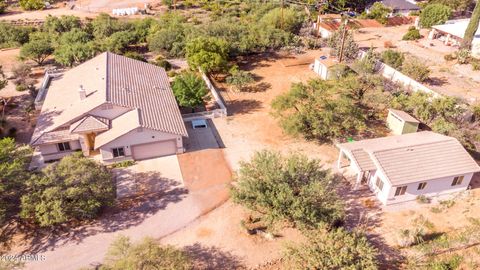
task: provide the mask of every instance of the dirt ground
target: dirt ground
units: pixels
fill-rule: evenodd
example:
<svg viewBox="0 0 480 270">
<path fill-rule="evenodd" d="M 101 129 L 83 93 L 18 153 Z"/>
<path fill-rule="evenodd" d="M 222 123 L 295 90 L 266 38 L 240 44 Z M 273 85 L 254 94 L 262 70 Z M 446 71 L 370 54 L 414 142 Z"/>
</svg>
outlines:
<svg viewBox="0 0 480 270">
<path fill-rule="evenodd" d="M 439 40 L 428 40 L 428 29 L 422 29 L 421 32 L 423 38 L 417 41 L 403 41 L 402 38 L 407 31 L 409 25 L 384 28 L 368 28 L 357 30 L 354 34 L 354 38 L 364 50 L 373 47 L 380 52 L 387 49 L 384 46 L 384 42 L 389 41 L 393 43 L 395 49 L 419 58 L 430 67 L 431 71 L 430 80 L 425 83 L 429 88 L 442 94 L 464 98 L 469 102 L 474 102 L 480 100 L 480 71 L 473 71 L 471 65 L 462 65 L 456 64 L 456 61 L 445 61 L 444 56 L 452 53 L 458 50 L 458 48 L 446 46 Z"/>
</svg>

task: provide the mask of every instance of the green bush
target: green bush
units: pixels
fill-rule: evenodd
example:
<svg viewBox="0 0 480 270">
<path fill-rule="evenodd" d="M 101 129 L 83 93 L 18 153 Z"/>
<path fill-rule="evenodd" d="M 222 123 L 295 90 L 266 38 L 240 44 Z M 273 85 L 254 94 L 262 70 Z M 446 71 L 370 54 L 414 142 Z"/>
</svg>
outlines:
<svg viewBox="0 0 480 270">
<path fill-rule="evenodd" d="M 338 181 L 328 169 L 324 169 L 317 160 L 309 160 L 305 155 L 295 154 L 283 156 L 276 152 L 265 151 L 255 153 L 250 161 L 241 163 L 236 179 L 237 183 L 231 190 L 232 197 L 235 202 L 261 214 L 263 219 L 269 224 L 281 223 L 285 221 L 300 227 L 315 228 L 325 225 L 336 226 L 343 220 L 345 214 L 342 202 L 336 193 L 335 188 Z"/>
<path fill-rule="evenodd" d="M 158 56 L 154 63 L 154 64 L 165 69 L 166 71 L 170 71 L 172 68 L 172 66 L 170 62 L 162 57 L 163 56 Z"/>
<path fill-rule="evenodd" d="M 460 50 L 456 52 L 457 63 L 462 64 L 468 64 L 470 61 L 471 54 L 470 50 L 466 49 L 460 49 Z"/>
<path fill-rule="evenodd" d="M 378 269 L 377 260 L 377 250 L 370 244 L 365 236 L 356 232 L 349 232 L 343 229 L 336 229 L 329 231 L 322 229 L 317 231 L 307 232 L 307 236 L 308 240 L 305 244 L 291 245 L 287 247 L 285 260 L 287 269 L 301 270 L 306 269 L 349 269 L 374 270 Z"/>
<path fill-rule="evenodd" d="M 106 256 L 104 265 L 99 269 L 108 270 L 158 269 L 187 270 L 192 269 L 192 262 L 186 253 L 171 246 L 160 246 L 153 238 L 145 238 L 141 241 L 137 243 L 131 243 L 130 239 L 121 235 L 110 246 Z"/>
<path fill-rule="evenodd" d="M 208 90 L 202 78 L 196 74 L 192 72 L 188 72 L 176 77 L 172 85 L 173 92 L 176 98 L 179 105 L 184 107 L 193 108 L 197 106 L 202 105 L 204 101 L 207 98 Z"/>
<path fill-rule="evenodd" d="M 6 0 L 0 0 L 0 14 L 4 13 L 6 9 L 8 6 L 6 2 Z"/>
<path fill-rule="evenodd" d="M 431 26 L 445 23 L 450 17 L 452 13 L 452 9 L 447 6 L 440 4 L 428 4 L 422 11 L 420 15 L 420 25 L 425 28 L 430 28 Z"/>
<path fill-rule="evenodd" d="M 417 40 L 422 38 L 422 37 L 419 30 L 415 28 L 411 29 L 411 27 L 406 34 L 402 37 L 402 40 Z"/>
<path fill-rule="evenodd" d="M 407 58 L 404 62 L 402 66 L 402 72 L 406 75 L 412 78 L 417 81 L 422 82 L 426 81 L 428 79 L 431 72 L 428 66 L 423 63 L 419 60 L 415 58 L 411 57 L 412 58 Z"/>
<path fill-rule="evenodd" d="M 80 220 L 93 218 L 99 215 L 102 208 L 113 204 L 115 197 L 115 186 L 112 175 L 108 169 L 92 160 L 84 157 L 82 153 L 76 153 L 63 158 L 57 163 L 51 164 L 42 170 L 39 174 L 32 177 L 27 183 L 27 192 L 21 199 L 21 218 L 30 219 L 36 222 L 41 226 L 49 226 L 59 224 L 74 219 Z"/>
<path fill-rule="evenodd" d="M 40 10 L 45 8 L 45 1 L 41 0 L 20 0 L 19 3 L 21 7 L 25 10 Z"/>
<path fill-rule="evenodd" d="M 369 10 L 369 14 L 368 12 L 365 17 L 369 19 L 374 19 L 383 24 L 387 24 L 388 20 L 388 17 L 392 11 L 390 8 L 384 5 L 380 2 L 375 2 Z"/>
<path fill-rule="evenodd" d="M 391 49 L 387 49 L 389 50 L 384 51 L 381 56 L 381 61 L 386 64 L 396 69 L 400 69 L 403 64 L 405 58 L 403 53 Z"/>
<path fill-rule="evenodd" d="M 234 86 L 235 90 L 239 92 L 241 91 L 247 86 L 254 82 L 254 79 L 252 74 L 248 72 L 240 70 L 236 68 L 230 71 L 230 76 L 228 76 L 226 82 L 231 85 Z"/>
<path fill-rule="evenodd" d="M 126 57 L 140 61 L 145 62 L 147 62 L 147 59 L 141 54 L 137 52 L 133 51 L 129 51 L 123 54 Z"/>
</svg>

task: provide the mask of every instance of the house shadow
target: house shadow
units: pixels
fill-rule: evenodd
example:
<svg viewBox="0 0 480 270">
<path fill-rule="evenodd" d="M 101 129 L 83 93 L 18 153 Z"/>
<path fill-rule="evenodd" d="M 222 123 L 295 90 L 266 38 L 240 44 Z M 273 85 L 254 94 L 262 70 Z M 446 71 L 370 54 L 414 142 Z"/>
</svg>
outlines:
<svg viewBox="0 0 480 270">
<path fill-rule="evenodd" d="M 148 218 L 160 211 L 165 209 L 169 204 L 177 203 L 184 199 L 188 193 L 187 189 L 183 187 L 179 181 L 169 179 L 162 177 L 158 172 L 149 172 L 147 173 L 136 173 L 133 181 L 137 182 L 136 187 L 131 196 L 127 196 L 117 200 L 114 206 L 105 208 L 102 214 L 98 219 L 86 222 L 72 222 L 49 228 L 42 229 L 36 228 L 25 233 L 25 239 L 31 239 L 30 244 L 25 249 L 24 253 L 37 253 L 63 245 L 71 243 L 81 243 L 85 238 L 96 234 L 112 232 L 123 230 L 138 225 Z"/>
<path fill-rule="evenodd" d="M 252 99 L 246 99 L 242 100 L 232 100 L 227 102 L 228 111 L 229 115 L 240 114 L 246 114 L 254 112 L 260 109 L 262 104 L 260 101 Z"/>
<path fill-rule="evenodd" d="M 236 256 L 228 252 L 223 251 L 216 247 L 211 246 L 211 247 L 202 246 L 201 244 L 195 242 L 195 244 L 185 247 L 184 250 L 189 256 L 193 261 L 194 269 L 215 270 L 245 269 L 247 269 L 242 263 L 240 259 Z"/>
<path fill-rule="evenodd" d="M 373 193 L 369 190 L 367 186 L 362 186 L 357 190 L 353 190 L 353 185 L 344 179 L 339 186 L 337 190 L 340 197 L 345 201 L 346 209 L 345 227 L 349 230 L 358 229 L 361 231 L 365 232 L 366 236 L 370 242 L 378 251 L 379 269 L 401 269 L 401 264 L 405 259 L 397 249 L 387 244 L 383 236 L 372 229 L 380 227 L 381 223 L 382 210 L 380 202 L 375 197 Z"/>
</svg>

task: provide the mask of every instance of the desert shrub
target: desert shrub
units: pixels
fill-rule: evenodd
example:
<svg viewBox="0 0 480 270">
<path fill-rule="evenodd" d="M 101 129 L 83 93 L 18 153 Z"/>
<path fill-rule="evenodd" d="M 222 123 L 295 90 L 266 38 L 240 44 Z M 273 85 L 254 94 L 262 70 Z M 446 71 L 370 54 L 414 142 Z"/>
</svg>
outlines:
<svg viewBox="0 0 480 270">
<path fill-rule="evenodd" d="M 27 193 L 21 198 L 21 218 L 30 219 L 36 222 L 41 226 L 50 226 L 65 222 L 73 219 L 82 220 L 97 217 L 103 207 L 112 205 L 115 198 L 115 188 L 113 179 L 111 174 L 107 168 L 87 158 L 83 157 L 82 153 L 76 153 L 62 158 L 60 162 L 51 164 L 42 170 L 38 175 L 34 175 L 27 183 Z"/>
<path fill-rule="evenodd" d="M 23 10 L 40 10 L 45 8 L 45 2 L 42 0 L 20 0 L 19 3 Z"/>
<path fill-rule="evenodd" d="M 425 28 L 430 28 L 431 26 L 445 23 L 450 17 L 452 13 L 452 9 L 447 6 L 440 4 L 430 4 L 425 7 L 422 11 L 420 15 L 420 25 Z"/>
<path fill-rule="evenodd" d="M 431 71 L 430 71 L 429 67 L 416 58 L 410 57 L 405 60 L 402 66 L 402 73 L 412 78 L 417 81 L 422 82 L 426 81 L 429 77 Z"/>
<path fill-rule="evenodd" d="M 349 232 L 340 228 L 329 231 L 322 229 L 308 233 L 308 240 L 305 244 L 292 245 L 288 246 L 286 252 L 285 261 L 288 269 L 352 269 L 373 270 L 378 269 L 376 256 L 378 251 L 370 244 L 365 236 L 356 232 Z"/>
<path fill-rule="evenodd" d="M 375 2 L 369 10 L 369 14 L 366 14 L 366 18 L 370 19 L 374 19 L 383 24 L 387 24 L 389 15 L 392 11 L 391 9 L 380 2 Z"/>
<path fill-rule="evenodd" d="M 156 65 L 163 68 L 167 71 L 171 70 L 172 68 L 172 66 L 170 62 L 162 57 L 163 56 L 159 56 L 155 59 L 154 64 Z"/>
<path fill-rule="evenodd" d="M 348 76 L 355 72 L 349 67 L 349 66 L 345 64 L 340 63 L 330 67 L 329 72 L 329 78 L 327 79 L 336 80 L 347 77 Z"/>
<path fill-rule="evenodd" d="M 384 51 L 381 56 L 381 61 L 386 64 L 396 69 L 400 69 L 403 64 L 405 58 L 403 53 L 393 50 L 389 49 L 389 50 Z"/>
<path fill-rule="evenodd" d="M 13 81 L 16 86 L 21 86 L 20 89 L 27 90 L 29 86 L 33 85 L 35 81 L 31 77 L 32 70 L 30 66 L 28 64 L 22 63 L 21 64 L 14 66 L 12 70 L 13 76 Z"/>
<path fill-rule="evenodd" d="M 398 240 L 398 242 L 399 246 L 403 247 L 407 247 L 417 245 L 423 242 L 425 237 L 426 233 L 423 227 L 419 226 L 415 226 L 414 228 L 408 229 L 403 229 L 399 231 Z"/>
<path fill-rule="evenodd" d="M 280 8 L 276 8 L 271 10 L 263 16 L 259 23 L 260 25 L 264 25 L 267 27 L 273 27 L 279 29 L 285 30 L 285 31 L 293 33 L 298 32 L 302 25 L 304 19 L 302 13 L 294 8 L 288 8 L 283 10 L 283 13 Z"/>
<path fill-rule="evenodd" d="M 234 87 L 235 90 L 239 92 L 241 91 L 247 86 L 254 82 L 254 79 L 252 74 L 248 72 L 240 70 L 237 68 L 232 68 L 230 72 L 230 76 L 228 76 L 226 82 Z"/>
<path fill-rule="evenodd" d="M 0 14 L 4 13 L 6 9 L 8 6 L 6 2 L 6 0 L 0 0 Z"/>
<path fill-rule="evenodd" d="M 414 27 L 413 28 L 409 28 L 407 32 L 402 38 L 402 40 L 417 40 L 422 38 L 422 37 L 419 30 Z"/>
<path fill-rule="evenodd" d="M 472 64 L 472 70 L 476 71 L 480 70 L 480 60 L 478 60 L 473 58 L 470 61 L 471 66 Z"/>
<path fill-rule="evenodd" d="M 229 44 L 225 40 L 214 37 L 199 37 L 188 42 L 186 46 L 186 55 L 189 66 L 193 69 L 200 69 L 206 73 L 213 73 L 225 71 L 228 65 Z"/>
<path fill-rule="evenodd" d="M 439 117 L 432 122 L 430 126 L 432 130 L 433 131 L 442 134 L 447 135 L 451 135 L 452 131 L 454 131 L 458 130 L 458 128 L 456 124 L 452 122 L 447 121 L 445 118 L 441 117 Z"/>
<path fill-rule="evenodd" d="M 459 269 L 460 266 L 463 260 L 463 257 L 457 254 L 454 254 L 449 258 L 441 260 L 436 259 L 432 260 L 428 263 L 427 268 L 431 270 L 454 270 Z"/>
<path fill-rule="evenodd" d="M 137 243 L 132 243 L 128 237 L 120 236 L 110 246 L 105 259 L 104 265 L 102 265 L 101 269 L 108 270 L 141 269 L 174 269 L 183 270 L 192 269 L 192 262 L 186 253 L 171 246 L 160 246 L 153 238 L 145 238 L 141 241 Z"/>
<path fill-rule="evenodd" d="M 471 54 L 471 52 L 467 49 L 462 49 L 458 51 L 457 50 L 456 55 L 457 63 L 462 64 L 468 64 L 470 60 Z"/>
<path fill-rule="evenodd" d="M 337 181 L 328 169 L 324 169 L 317 160 L 309 160 L 305 155 L 293 154 L 284 157 L 278 153 L 269 151 L 263 151 L 255 153 L 250 161 L 241 163 L 237 178 L 237 185 L 232 187 L 231 192 L 234 201 L 262 215 L 263 219 L 272 224 L 285 221 L 298 226 L 312 228 L 318 227 L 324 224 L 336 225 L 343 220 L 344 216 L 343 204 L 337 195 L 335 189 Z"/>
<path fill-rule="evenodd" d="M 384 48 L 394 48 L 395 47 L 392 42 L 393 41 L 385 41 L 384 44 Z"/>
<path fill-rule="evenodd" d="M 419 203 L 423 204 L 427 204 L 431 202 L 431 199 L 428 197 L 424 195 L 419 195 L 416 197 L 416 201 Z"/>
<path fill-rule="evenodd" d="M 446 54 L 445 56 L 444 54 L 444 59 L 447 61 L 451 61 L 457 59 L 457 56 L 453 54 Z"/>
<path fill-rule="evenodd" d="M 124 168 L 132 166 L 136 164 L 135 161 L 131 160 L 125 160 L 127 161 L 123 161 L 115 163 L 110 166 L 113 168 Z"/>
<path fill-rule="evenodd" d="M 376 66 L 378 59 L 378 54 L 374 52 L 373 48 L 370 48 L 362 59 L 358 60 L 355 61 L 352 67 L 357 73 L 362 74 L 372 74 L 375 72 Z"/>
</svg>

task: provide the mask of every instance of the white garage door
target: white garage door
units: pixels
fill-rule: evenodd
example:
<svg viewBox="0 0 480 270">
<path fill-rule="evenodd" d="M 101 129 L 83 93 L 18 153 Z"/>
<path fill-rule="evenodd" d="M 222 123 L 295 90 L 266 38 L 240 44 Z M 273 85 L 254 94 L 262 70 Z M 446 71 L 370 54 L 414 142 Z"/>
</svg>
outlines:
<svg viewBox="0 0 480 270">
<path fill-rule="evenodd" d="M 170 155 L 176 154 L 177 149 L 175 140 L 170 140 L 166 141 L 163 141 L 152 143 L 137 145 L 132 145 L 132 154 L 134 160 L 140 160 Z"/>
</svg>

